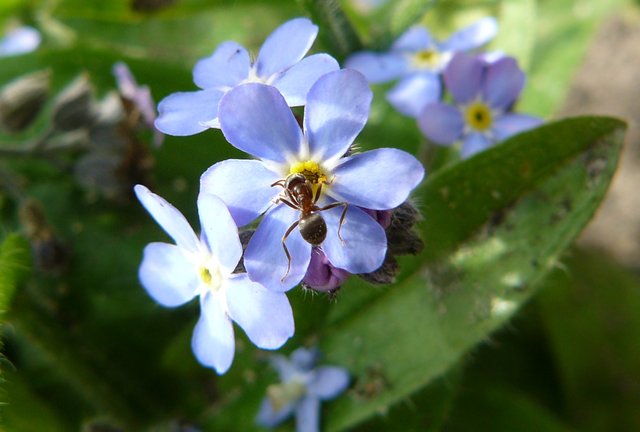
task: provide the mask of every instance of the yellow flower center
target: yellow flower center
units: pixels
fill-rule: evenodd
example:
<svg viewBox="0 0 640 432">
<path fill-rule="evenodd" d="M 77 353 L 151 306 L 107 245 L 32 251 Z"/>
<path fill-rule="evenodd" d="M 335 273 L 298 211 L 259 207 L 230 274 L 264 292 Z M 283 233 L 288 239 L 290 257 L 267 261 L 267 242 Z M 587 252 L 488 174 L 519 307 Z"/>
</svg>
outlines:
<svg viewBox="0 0 640 432">
<path fill-rule="evenodd" d="M 306 390 L 304 383 L 296 379 L 294 379 L 286 383 L 270 385 L 267 389 L 267 396 L 271 403 L 274 412 L 278 412 L 287 405 L 294 402 L 300 398 L 305 394 Z"/>
<path fill-rule="evenodd" d="M 323 171 L 318 163 L 314 161 L 309 160 L 302 162 L 297 162 L 292 164 L 289 171 L 289 175 L 300 173 L 304 175 L 307 180 L 312 183 L 314 196 L 315 195 L 319 186 L 323 184 L 329 184 L 327 176 Z"/>
<path fill-rule="evenodd" d="M 438 67 L 441 60 L 441 56 L 439 52 L 435 50 L 430 49 L 426 49 L 418 52 L 412 57 L 412 62 L 415 67 L 421 69 L 434 69 Z"/>
<path fill-rule="evenodd" d="M 491 127 L 493 119 L 492 118 L 492 114 L 490 108 L 485 104 L 481 102 L 473 102 L 466 108 L 465 115 L 466 123 L 472 128 L 479 131 L 483 131 Z"/>
<path fill-rule="evenodd" d="M 199 273 L 200 279 L 208 291 L 217 291 L 221 287 L 222 283 L 222 276 L 216 265 L 215 267 L 209 266 L 203 266 L 199 268 Z"/>
</svg>

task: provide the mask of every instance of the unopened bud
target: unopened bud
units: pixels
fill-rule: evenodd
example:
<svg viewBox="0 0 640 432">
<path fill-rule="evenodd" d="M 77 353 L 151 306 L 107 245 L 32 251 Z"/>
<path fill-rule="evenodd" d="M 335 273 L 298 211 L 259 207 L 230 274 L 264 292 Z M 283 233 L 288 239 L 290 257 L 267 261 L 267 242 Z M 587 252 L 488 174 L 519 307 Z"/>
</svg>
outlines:
<svg viewBox="0 0 640 432">
<path fill-rule="evenodd" d="M 39 71 L 21 77 L 6 85 L 0 92 L 0 128 L 8 132 L 13 133 L 20 132 L 30 125 L 37 116 L 47 99 L 49 91 L 50 79 L 50 75 L 49 71 Z"/>
<path fill-rule="evenodd" d="M 325 254 L 319 248 L 313 247 L 311 254 L 311 259 L 302 283 L 307 288 L 313 289 L 317 291 L 326 292 L 337 291 L 350 275 L 349 271 L 334 267 L 329 261 Z"/>
<path fill-rule="evenodd" d="M 72 130 L 88 126 L 91 124 L 93 116 L 92 101 L 92 89 L 86 75 L 81 75 L 62 91 L 55 99 L 53 110 L 53 124 L 56 129 L 64 131 Z"/>
<path fill-rule="evenodd" d="M 384 285 L 393 283 L 395 281 L 395 277 L 399 271 L 399 266 L 394 256 L 388 252 L 381 267 L 374 272 L 363 274 L 358 274 L 359 277 L 370 283 L 378 285 Z"/>
</svg>

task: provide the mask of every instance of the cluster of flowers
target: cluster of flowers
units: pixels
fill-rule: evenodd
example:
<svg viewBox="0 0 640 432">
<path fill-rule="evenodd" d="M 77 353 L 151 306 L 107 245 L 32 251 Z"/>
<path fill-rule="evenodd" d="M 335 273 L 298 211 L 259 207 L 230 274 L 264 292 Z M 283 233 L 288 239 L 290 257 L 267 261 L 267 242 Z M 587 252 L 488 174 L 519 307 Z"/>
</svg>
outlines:
<svg viewBox="0 0 640 432">
<path fill-rule="evenodd" d="M 495 52 L 470 55 L 469 51 L 476 50 L 494 37 L 498 28 L 494 18 L 485 18 L 455 33 L 443 42 L 436 41 L 425 27 L 415 25 L 398 38 L 388 52 L 380 53 L 368 51 L 356 53 L 347 60 L 346 67 L 357 70 L 364 74 L 371 83 L 382 83 L 399 79 L 398 84 L 387 93 L 387 100 L 401 113 L 417 119 L 420 129 L 427 138 L 438 145 L 451 145 L 462 140 L 461 157 L 467 158 L 515 134 L 539 125 L 542 121 L 535 117 L 511 112 L 514 104 L 524 86 L 525 76 L 515 59 Z M 445 89 L 452 95 L 453 104 L 443 103 L 443 80 Z"/>
<path fill-rule="evenodd" d="M 188 135 L 219 127 L 229 143 L 256 159 L 226 160 L 215 164 L 202 175 L 198 206 L 202 232 L 198 237 L 182 214 L 166 201 L 140 184 L 135 187 L 136 196 L 176 244 L 152 243 L 146 246 L 138 275 L 146 291 L 163 306 L 174 307 L 199 297 L 202 314 L 193 333 L 192 348 L 198 360 L 221 374 L 229 370 L 235 351 L 232 321 L 237 323 L 258 348 L 278 349 L 294 334 L 293 313 L 285 293 L 303 281 L 313 288 L 317 279 L 321 289 L 341 283 L 347 275 L 372 273 L 384 264 L 388 247 L 384 224 L 390 221 L 387 212 L 402 205 L 424 176 L 424 168 L 411 154 L 389 147 L 352 155 L 351 147 L 368 119 L 372 93 L 364 76 L 355 70 L 341 69 L 335 59 L 325 53 L 305 57 L 319 29 L 307 19 L 299 18 L 284 23 L 267 38 L 254 62 L 245 48 L 234 42 L 223 42 L 210 57 L 200 60 L 193 69 L 194 81 L 202 90 L 172 94 L 159 103 L 156 127 L 165 134 Z M 260 219 L 244 251 L 237 228 L 246 226 Z M 292 106 L 305 106 L 302 128 L 292 111 Z"/>
</svg>

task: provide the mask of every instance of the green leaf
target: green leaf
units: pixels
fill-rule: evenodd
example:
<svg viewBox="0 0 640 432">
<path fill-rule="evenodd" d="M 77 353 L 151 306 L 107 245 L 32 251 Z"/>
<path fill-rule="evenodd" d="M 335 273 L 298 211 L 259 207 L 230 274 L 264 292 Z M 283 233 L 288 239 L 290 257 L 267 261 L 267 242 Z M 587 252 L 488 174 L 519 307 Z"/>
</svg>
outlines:
<svg viewBox="0 0 640 432">
<path fill-rule="evenodd" d="M 31 260 L 28 244 L 23 237 L 17 234 L 10 234 L 4 239 L 0 245 L 0 319 L 9 306 L 13 295 L 18 285 L 29 273 Z"/>
<path fill-rule="evenodd" d="M 580 430 L 589 431 L 614 430 L 640 430 L 640 420 L 637 409 L 640 404 L 640 388 L 637 381 L 640 376 L 640 314 L 640 279 L 637 274 L 631 272 L 600 253 L 575 248 L 569 258 L 563 261 L 567 267 L 555 271 L 546 283 L 536 302 L 557 364 L 556 369 L 562 384 L 568 415 Z"/>
</svg>

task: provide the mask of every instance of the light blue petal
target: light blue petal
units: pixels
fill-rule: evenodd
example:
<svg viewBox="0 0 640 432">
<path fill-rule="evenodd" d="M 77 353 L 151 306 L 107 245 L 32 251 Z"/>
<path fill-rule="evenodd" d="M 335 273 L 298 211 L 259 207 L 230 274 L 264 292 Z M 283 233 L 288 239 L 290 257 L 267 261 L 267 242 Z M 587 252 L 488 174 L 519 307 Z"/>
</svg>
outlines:
<svg viewBox="0 0 640 432">
<path fill-rule="evenodd" d="M 213 194 L 222 199 L 228 208 L 237 226 L 243 226 L 253 221 L 268 209 L 272 203 L 272 199 L 281 192 L 282 188 L 269 186 L 282 177 L 268 169 L 262 162 L 254 160 L 225 160 L 210 167 L 202 176 L 200 182 L 201 191 Z"/>
<path fill-rule="evenodd" d="M 485 64 L 483 60 L 477 57 L 470 56 L 462 53 L 458 53 L 452 58 L 444 72 L 444 80 L 447 88 L 451 93 L 457 103 L 466 103 L 471 101 L 479 95 L 481 90 L 481 85 Z"/>
<path fill-rule="evenodd" d="M 231 319 L 237 323 L 245 332 L 251 341 L 258 347 L 264 349 L 278 349 L 294 334 L 294 321 L 291 307 L 285 293 L 270 291 L 259 284 L 250 280 L 246 274 L 233 275 L 228 281 L 229 287 L 227 291 L 227 302 Z"/>
<path fill-rule="evenodd" d="M 239 239 L 237 227 L 229 211 L 222 200 L 218 197 L 209 193 L 201 191 L 198 197 L 198 207 L 203 239 L 212 254 L 228 274 L 232 273 L 242 256 L 242 246 Z"/>
<path fill-rule="evenodd" d="M 208 128 L 215 127 L 217 123 L 218 107 L 219 102 L 224 93 L 219 90 L 211 89 L 193 92 L 182 92 L 174 93 L 168 96 L 161 101 L 158 106 L 158 117 L 155 121 L 156 128 L 165 134 L 177 136 L 186 136 L 196 134 L 205 130 Z"/>
<path fill-rule="evenodd" d="M 498 30 L 498 24 L 495 18 L 491 17 L 486 17 L 460 30 L 452 35 L 440 45 L 442 50 L 451 51 L 467 51 L 479 47 L 494 38 Z"/>
<path fill-rule="evenodd" d="M 393 105 L 396 110 L 409 117 L 417 118 L 424 107 L 430 103 L 440 100 L 442 90 L 442 86 L 440 80 L 436 74 L 426 71 L 413 74 L 403 79 L 392 89 L 387 94 L 387 100 Z"/>
<path fill-rule="evenodd" d="M 349 148 L 366 123 L 373 95 L 366 80 L 362 74 L 353 70 L 340 70 L 325 75 L 316 82 L 309 92 L 305 109 L 304 122 L 305 133 L 308 139 L 312 160 L 325 160 L 336 157 L 341 157 Z"/>
<path fill-rule="evenodd" d="M 383 228 L 369 215 L 356 206 L 349 206 L 340 233 L 343 241 L 338 238 L 337 232 L 342 211 L 342 206 L 322 212 L 327 225 L 327 236 L 322 245 L 322 249 L 333 265 L 353 273 L 367 273 L 377 270 L 383 263 L 387 247 L 386 236 Z"/>
<path fill-rule="evenodd" d="M 273 86 L 277 88 L 284 97 L 289 106 L 301 106 L 306 104 L 307 96 L 310 89 L 316 82 L 319 78 L 327 73 L 338 70 L 339 66 L 336 60 L 328 54 L 317 54 L 305 58 L 287 70 L 278 78 L 273 82 Z"/>
<path fill-rule="evenodd" d="M 323 400 L 333 399 L 346 390 L 349 384 L 349 375 L 346 369 L 338 367 L 324 366 L 315 369 L 311 380 L 308 385 L 308 392 Z"/>
<path fill-rule="evenodd" d="M 134 188 L 135 194 L 145 208 L 168 235 L 172 237 L 178 246 L 187 250 L 194 252 L 198 250 L 199 240 L 190 225 L 181 212 L 161 197 L 153 193 L 143 185 L 136 185 Z"/>
<path fill-rule="evenodd" d="M 369 151 L 352 156 L 348 158 L 332 171 L 335 176 L 332 184 L 327 188 L 327 193 L 338 201 L 342 201 L 362 207 L 374 210 L 384 210 L 394 208 L 405 202 L 411 191 L 420 183 L 424 176 L 424 169 L 421 163 L 412 155 L 401 150 L 390 148 L 384 148 Z"/>
<path fill-rule="evenodd" d="M 311 370 L 316 364 L 320 357 L 320 351 L 315 347 L 313 348 L 299 348 L 294 351 L 291 355 L 291 362 L 299 372 L 305 372 Z"/>
<path fill-rule="evenodd" d="M 275 369 L 278 374 L 281 381 L 287 383 L 298 370 L 292 362 L 290 362 L 288 358 L 282 355 L 274 354 L 268 358 L 270 365 Z"/>
<path fill-rule="evenodd" d="M 248 83 L 236 87 L 227 93 L 220 102 L 219 117 L 222 131 L 229 142 L 237 148 L 247 153 L 262 159 L 282 163 L 299 153 L 303 140 L 300 128 L 293 114 L 282 96 L 276 88 L 262 84 Z"/>
<path fill-rule="evenodd" d="M 368 82 L 376 84 L 383 83 L 396 79 L 407 73 L 408 69 L 408 62 L 405 56 L 396 52 L 382 53 L 376 53 L 367 51 L 363 51 L 350 56 L 346 61 L 345 68 L 357 70 L 364 75 Z"/>
<path fill-rule="evenodd" d="M 251 239 L 246 250 L 244 261 L 247 272 L 251 280 L 260 283 L 268 289 L 279 292 L 287 291 L 297 285 L 305 275 L 311 256 L 311 245 L 302 238 L 298 229 L 294 229 L 286 240 L 286 245 L 291 255 L 291 268 L 285 279 L 281 280 L 285 275 L 287 270 L 287 259 L 282 244 L 282 238 L 289 227 L 298 220 L 300 214 L 282 203 L 267 212 Z"/>
<path fill-rule="evenodd" d="M 495 120 L 493 127 L 494 136 L 498 142 L 502 141 L 513 135 L 517 134 L 526 130 L 534 128 L 543 123 L 542 119 L 528 115 L 522 114 L 506 114 Z"/>
<path fill-rule="evenodd" d="M 166 307 L 173 307 L 181 305 L 191 300 L 196 295 L 199 279 L 192 263 L 187 260 L 179 247 L 165 243 L 152 243 L 145 246 L 143 259 L 138 273 L 141 283 L 149 295 L 156 301 Z"/>
<path fill-rule="evenodd" d="M 462 115 L 458 109 L 450 105 L 443 103 L 434 103 L 427 106 L 423 111 L 418 119 L 418 125 L 424 135 L 430 140 L 439 145 L 450 145 L 459 139 L 463 132 L 464 126 L 464 120 Z"/>
<path fill-rule="evenodd" d="M 392 46 L 392 51 L 400 51 L 415 52 L 431 48 L 435 43 L 435 42 L 429 31 L 424 26 L 413 26 L 401 35 Z"/>
<path fill-rule="evenodd" d="M 227 317 L 224 309 L 224 305 L 219 301 L 219 297 L 209 294 L 201 297 L 201 316 L 194 330 L 192 341 L 192 349 L 199 362 L 205 366 L 214 368 L 219 375 L 224 374 L 230 367 L 233 361 L 235 349 L 235 342 L 233 329 L 231 320 Z"/>
<path fill-rule="evenodd" d="M 320 401 L 318 398 L 311 396 L 305 396 L 296 405 L 295 409 L 296 421 L 296 432 L 320 432 Z"/>
<path fill-rule="evenodd" d="M 269 428 L 273 428 L 281 423 L 293 414 L 295 405 L 291 403 L 284 406 L 278 411 L 274 411 L 269 398 L 265 397 L 262 402 L 256 419 L 256 423 L 261 426 Z"/>
<path fill-rule="evenodd" d="M 193 78 L 196 85 L 203 89 L 209 89 L 219 87 L 233 87 L 248 77 L 251 64 L 249 55 L 246 49 L 236 42 L 228 41 L 220 44 L 212 55 L 198 61 L 195 66 L 193 72 Z"/>
<path fill-rule="evenodd" d="M 0 39 L 0 57 L 24 54 L 34 51 L 40 44 L 42 39 L 40 33 L 32 27 L 28 26 L 22 26 L 6 34 L 5 37 Z"/>
<path fill-rule="evenodd" d="M 312 45 L 318 33 L 318 27 L 309 20 L 305 18 L 297 18 L 286 22 L 277 28 L 265 41 L 261 48 L 256 61 L 257 72 L 260 77 L 267 78 L 274 74 L 292 66 L 303 58 Z"/>
<path fill-rule="evenodd" d="M 476 154 L 485 150 L 491 146 L 492 142 L 488 138 L 481 134 L 477 133 L 471 133 L 464 139 L 461 151 L 461 156 L 464 160 Z"/>
<path fill-rule="evenodd" d="M 525 74 L 518 66 L 517 61 L 511 57 L 505 57 L 489 65 L 482 88 L 483 98 L 492 108 L 505 109 L 511 105 L 516 99 L 524 87 L 525 81 Z"/>
</svg>

